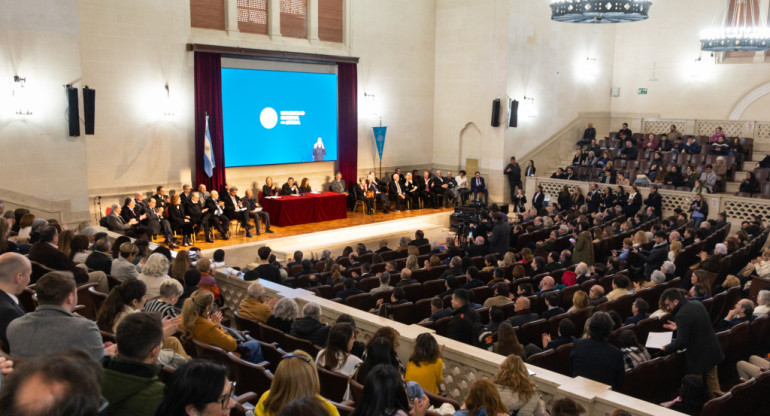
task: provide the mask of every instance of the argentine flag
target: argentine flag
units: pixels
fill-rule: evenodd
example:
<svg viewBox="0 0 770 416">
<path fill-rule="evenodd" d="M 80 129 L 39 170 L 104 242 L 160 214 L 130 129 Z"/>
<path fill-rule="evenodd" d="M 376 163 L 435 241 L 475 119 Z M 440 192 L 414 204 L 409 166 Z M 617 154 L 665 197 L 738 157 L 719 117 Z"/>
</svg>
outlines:
<svg viewBox="0 0 770 416">
<path fill-rule="evenodd" d="M 209 117 L 207 114 L 206 119 L 205 133 L 204 144 L 204 170 L 208 177 L 213 177 L 213 169 L 215 166 L 213 149 L 210 135 L 209 126 Z"/>
</svg>

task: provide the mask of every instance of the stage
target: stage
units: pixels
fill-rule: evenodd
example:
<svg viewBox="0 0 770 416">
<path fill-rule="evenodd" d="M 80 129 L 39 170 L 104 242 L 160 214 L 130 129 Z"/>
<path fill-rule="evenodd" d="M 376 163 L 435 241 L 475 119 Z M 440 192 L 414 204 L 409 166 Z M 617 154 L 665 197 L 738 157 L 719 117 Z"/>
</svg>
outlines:
<svg viewBox="0 0 770 416">
<path fill-rule="evenodd" d="M 339 255 L 345 246 L 363 242 L 370 250 L 376 250 L 380 239 L 388 239 L 390 249 L 397 247 L 399 238 L 405 236 L 414 237 L 415 230 L 422 229 L 429 240 L 442 239 L 449 231 L 450 215 L 454 212 L 453 208 L 442 208 L 383 213 L 379 211 L 372 215 L 366 215 L 360 212 L 348 212 L 348 217 L 344 219 L 282 227 L 271 227 L 273 234 L 263 233 L 248 239 L 242 229 L 228 240 L 215 239 L 214 243 L 207 243 L 201 238 L 193 245 L 202 249 L 204 256 L 211 257 L 216 249 L 224 249 L 226 253 L 226 263 L 230 266 L 244 266 L 255 261 L 257 249 L 264 245 L 269 245 L 279 261 L 284 262 L 287 257 L 291 257 L 295 250 L 302 250 L 307 257 L 316 252 L 319 256 L 322 249 L 330 249 L 335 256 Z M 177 251 L 186 248 L 181 246 Z"/>
</svg>

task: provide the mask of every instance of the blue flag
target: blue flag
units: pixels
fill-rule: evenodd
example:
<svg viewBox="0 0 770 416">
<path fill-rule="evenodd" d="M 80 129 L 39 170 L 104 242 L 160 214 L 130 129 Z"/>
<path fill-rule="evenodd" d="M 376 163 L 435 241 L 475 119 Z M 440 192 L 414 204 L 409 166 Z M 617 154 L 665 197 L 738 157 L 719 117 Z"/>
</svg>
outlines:
<svg viewBox="0 0 770 416">
<path fill-rule="evenodd" d="M 213 177 L 213 169 L 215 166 L 213 148 L 209 128 L 209 116 L 206 116 L 205 136 L 204 141 L 204 170 L 208 177 Z"/>
<path fill-rule="evenodd" d="M 383 153 L 387 127 L 373 127 L 374 136 L 380 160 L 381 162 Z"/>
</svg>

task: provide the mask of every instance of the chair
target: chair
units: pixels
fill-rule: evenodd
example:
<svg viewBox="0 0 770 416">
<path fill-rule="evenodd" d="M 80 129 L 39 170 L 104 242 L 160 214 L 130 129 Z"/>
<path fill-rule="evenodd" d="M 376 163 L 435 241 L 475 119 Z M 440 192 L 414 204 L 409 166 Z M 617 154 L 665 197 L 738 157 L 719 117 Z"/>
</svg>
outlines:
<svg viewBox="0 0 770 416">
<path fill-rule="evenodd" d="M 360 205 L 361 208 L 362 210 L 362 213 L 366 214 L 366 205 L 365 201 L 361 200 L 357 200 L 355 203 L 353 210 L 354 214 Z"/>
<path fill-rule="evenodd" d="M 95 283 L 90 283 L 77 287 L 77 294 L 78 304 L 84 306 L 84 308 L 77 312 L 82 316 L 90 320 L 96 320 L 97 313 L 95 303 L 90 294 L 89 289 L 97 285 L 97 283 L 93 282 Z"/>
<path fill-rule="evenodd" d="M 629 395 L 645 401 L 653 401 L 655 390 L 649 387 L 655 385 L 660 373 L 663 369 L 663 358 L 659 357 L 642 363 L 635 368 L 626 371 L 624 383 L 621 393 Z"/>
<path fill-rule="evenodd" d="M 230 361 L 227 357 L 227 352 L 219 347 L 203 343 L 193 339 L 192 340 L 196 353 L 196 357 L 199 358 L 207 359 L 230 368 Z"/>
<path fill-rule="evenodd" d="M 759 354 L 762 352 L 767 350 L 770 343 L 770 337 L 767 336 L 770 334 L 770 315 L 766 315 L 754 319 L 750 324 L 748 345 L 751 350 L 749 354 Z"/>
<path fill-rule="evenodd" d="M 440 279 L 430 280 L 423 283 L 423 298 L 431 298 L 438 295 L 442 293 L 446 290 L 446 284 L 444 280 Z"/>
<path fill-rule="evenodd" d="M 749 414 L 749 410 L 756 406 L 753 396 L 753 391 L 756 384 L 756 379 L 753 378 L 745 382 L 738 384 L 732 387 L 729 392 L 731 393 L 733 397 L 731 411 L 734 414 L 744 415 Z M 767 394 L 766 390 L 763 394 Z M 768 409 L 762 409 L 766 411 Z"/>
<path fill-rule="evenodd" d="M 108 284 L 110 290 L 117 286 L 119 286 L 122 282 L 121 280 L 114 276 L 108 274 L 107 276 Z"/>
<path fill-rule="evenodd" d="M 35 311 L 37 304 L 37 300 L 36 295 L 34 289 L 34 284 L 29 286 L 25 287 L 23 291 L 17 296 L 19 303 L 27 313 Z"/>
<path fill-rule="evenodd" d="M 328 370 L 319 365 L 317 367 L 321 390 L 320 395 L 328 399 L 337 402 L 342 402 L 347 391 L 348 387 L 348 376 Z"/>
<path fill-rule="evenodd" d="M 449 316 L 442 318 L 437 321 L 434 323 L 436 331 L 438 335 L 446 336 L 448 332 L 448 328 L 449 322 L 452 318 L 452 316 Z"/>
<path fill-rule="evenodd" d="M 516 332 L 519 341 L 522 345 L 526 345 L 529 343 L 537 344 L 541 343 L 542 338 L 542 334 L 548 332 L 548 321 L 544 319 L 540 319 L 527 323 L 521 326 Z"/>
<path fill-rule="evenodd" d="M 364 386 L 356 381 L 354 377 L 349 378 L 349 383 L 352 400 L 356 403 L 360 403 L 363 398 L 363 394 Z"/>
<path fill-rule="evenodd" d="M 594 306 L 588 306 L 590 307 L 583 308 L 573 312 L 571 318 L 578 332 L 578 333 L 582 333 L 585 323 L 594 311 Z"/>
<path fill-rule="evenodd" d="M 403 291 L 404 289 L 406 299 L 412 302 L 416 302 L 418 300 L 422 298 L 423 288 L 421 283 L 414 283 L 406 285 L 402 286 Z"/>
<path fill-rule="evenodd" d="M 372 297 L 369 293 L 355 294 L 357 295 L 348 296 L 345 301 L 347 305 L 363 311 L 368 311 L 374 307 L 375 303 Z"/>
<path fill-rule="evenodd" d="M 276 369 L 286 352 L 279 347 L 275 344 L 258 341 L 261 347 L 262 352 L 265 359 L 266 363 L 260 363 L 260 365 L 263 365 L 267 368 L 271 368 Z"/>
<path fill-rule="evenodd" d="M 97 291 L 95 287 L 88 287 L 88 291 L 93 301 L 94 305 L 94 312 L 97 316 L 102 304 L 106 299 L 108 295 Z"/>
<path fill-rule="evenodd" d="M 425 298 L 417 301 L 414 305 L 414 321 L 418 322 L 430 316 L 431 314 L 431 298 Z"/>
<path fill-rule="evenodd" d="M 284 341 L 284 333 L 280 330 L 268 325 L 261 323 L 257 323 L 260 329 L 259 333 L 261 334 L 261 340 L 265 342 L 271 343 L 276 342 L 278 345 L 282 345 Z"/>
<path fill-rule="evenodd" d="M 310 341 L 293 336 L 289 334 L 284 334 L 284 341 L 281 345 L 286 351 L 301 350 L 306 352 L 312 357 L 316 357 L 320 349 L 312 343 Z"/>
<path fill-rule="evenodd" d="M 569 358 L 573 347 L 573 342 L 568 344 L 562 345 L 556 348 L 556 369 L 555 371 L 563 375 L 571 376 L 571 369 L 570 362 Z"/>
<path fill-rule="evenodd" d="M 248 392 L 253 392 L 260 396 L 266 391 L 269 390 L 273 379 L 272 373 L 266 369 L 264 365 L 257 365 L 241 359 L 231 352 L 226 355 L 229 365 L 232 370 L 233 378 L 237 381 L 235 390 L 235 394 L 239 395 Z"/>
<path fill-rule="evenodd" d="M 392 306 L 390 312 L 393 320 L 402 323 L 409 325 L 415 322 L 414 305 L 411 301 L 406 303 L 400 304 Z"/>
<path fill-rule="evenodd" d="M 549 332 L 553 338 L 554 337 L 558 336 L 558 330 L 560 321 L 564 319 L 569 319 L 572 314 L 567 312 L 562 314 L 556 315 L 548 319 L 548 324 Z"/>
<path fill-rule="evenodd" d="M 731 393 L 728 393 L 717 398 L 712 399 L 705 403 L 701 411 L 700 416 L 723 416 L 728 414 L 732 414 L 732 407 L 734 403 L 733 397 Z"/>
<path fill-rule="evenodd" d="M 548 349 L 548 350 L 538 353 L 532 355 L 527 358 L 527 363 L 550 371 L 557 372 L 558 368 L 558 364 L 556 358 L 556 349 Z"/>
<path fill-rule="evenodd" d="M 233 314 L 234 321 L 237 329 L 243 332 L 247 332 L 256 337 L 263 338 L 261 334 L 261 329 L 258 322 L 247 318 L 242 317 L 236 310 Z"/>
</svg>

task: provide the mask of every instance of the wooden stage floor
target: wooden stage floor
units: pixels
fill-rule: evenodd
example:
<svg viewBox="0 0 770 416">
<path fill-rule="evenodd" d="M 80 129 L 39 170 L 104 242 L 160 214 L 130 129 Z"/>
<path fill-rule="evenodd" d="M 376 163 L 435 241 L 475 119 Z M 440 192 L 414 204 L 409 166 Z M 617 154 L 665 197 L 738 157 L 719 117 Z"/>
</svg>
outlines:
<svg viewBox="0 0 770 416">
<path fill-rule="evenodd" d="M 453 208 L 444 208 L 434 209 L 429 208 L 425 209 L 398 212 L 392 211 L 386 215 L 379 210 L 373 215 L 366 215 L 359 211 L 355 212 L 348 212 L 348 217 L 344 219 L 282 227 L 270 226 L 274 234 L 262 233 L 258 236 L 253 233 L 251 238 L 247 238 L 242 227 L 237 235 L 233 234 L 228 241 L 217 238 L 219 233 L 215 231 L 215 238 L 213 243 L 206 243 L 202 232 L 198 233 L 198 238 L 194 245 L 202 250 L 209 250 L 262 241 L 305 234 L 383 222 L 445 212 L 453 212 Z M 162 243 L 162 238 L 158 238 L 155 243 Z M 188 248 L 180 245 L 179 250 L 184 250 Z M 264 225 L 260 228 L 264 231 Z"/>
</svg>

